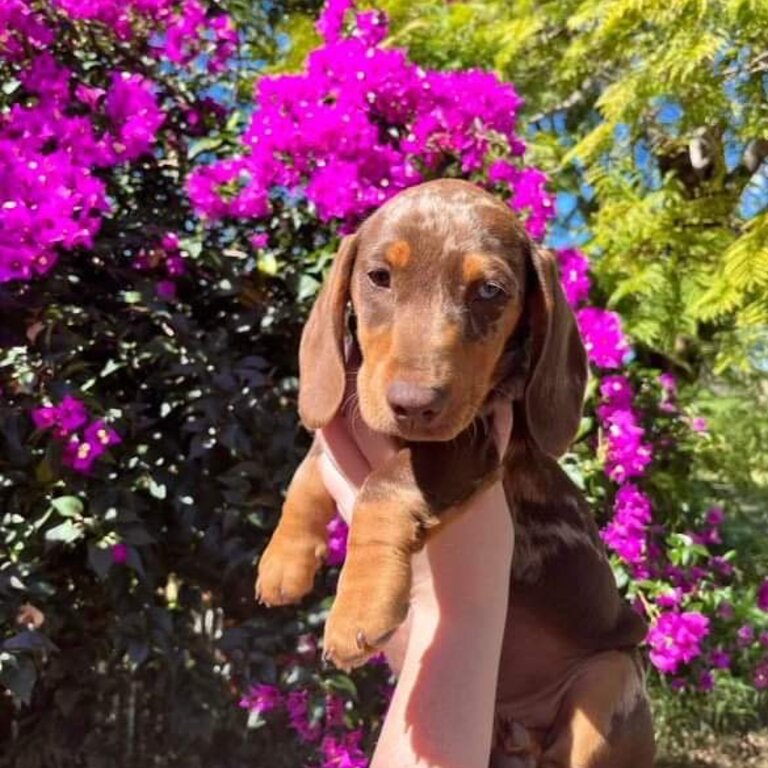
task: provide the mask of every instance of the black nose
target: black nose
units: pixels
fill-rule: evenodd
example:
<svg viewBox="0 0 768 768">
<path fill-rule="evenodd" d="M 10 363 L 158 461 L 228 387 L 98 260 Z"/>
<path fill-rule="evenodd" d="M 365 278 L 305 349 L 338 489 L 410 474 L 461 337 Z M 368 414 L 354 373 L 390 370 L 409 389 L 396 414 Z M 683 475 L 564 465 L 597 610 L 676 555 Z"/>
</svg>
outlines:
<svg viewBox="0 0 768 768">
<path fill-rule="evenodd" d="M 428 423 L 434 420 L 442 410 L 447 400 L 447 392 L 446 388 L 424 386 L 410 382 L 397 380 L 387 388 L 387 400 L 398 422 L 411 420 L 415 422 Z"/>
</svg>

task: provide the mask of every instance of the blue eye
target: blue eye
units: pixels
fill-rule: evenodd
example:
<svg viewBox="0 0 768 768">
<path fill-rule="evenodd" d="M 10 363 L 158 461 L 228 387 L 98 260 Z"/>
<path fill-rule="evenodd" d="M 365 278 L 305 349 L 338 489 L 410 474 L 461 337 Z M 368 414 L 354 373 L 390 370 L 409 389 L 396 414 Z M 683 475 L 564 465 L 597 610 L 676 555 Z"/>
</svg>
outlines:
<svg viewBox="0 0 768 768">
<path fill-rule="evenodd" d="M 498 298 L 505 293 L 504 292 L 503 288 L 494 282 L 485 282 L 480 285 L 477 290 L 476 295 L 477 298 L 484 301 L 489 301 Z"/>
</svg>

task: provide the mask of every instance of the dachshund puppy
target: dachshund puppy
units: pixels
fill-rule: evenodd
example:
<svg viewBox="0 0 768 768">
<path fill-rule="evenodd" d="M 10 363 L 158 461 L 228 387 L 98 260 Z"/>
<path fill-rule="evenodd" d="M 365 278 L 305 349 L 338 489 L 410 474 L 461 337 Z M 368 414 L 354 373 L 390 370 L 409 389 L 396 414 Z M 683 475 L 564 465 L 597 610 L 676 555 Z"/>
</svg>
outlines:
<svg viewBox="0 0 768 768">
<path fill-rule="evenodd" d="M 507 624 L 498 684 L 496 742 L 490 764 L 496 768 L 647 768 L 653 764 L 653 730 L 636 648 L 645 635 L 645 622 L 621 600 L 594 522 L 581 494 L 556 463 L 578 431 L 587 376 L 586 356 L 575 321 L 561 289 L 553 255 L 532 243 L 509 207 L 478 187 L 462 181 L 439 180 L 408 189 L 385 204 L 342 244 L 329 276 L 311 312 L 301 340 L 299 410 L 305 427 L 318 431 L 343 408 L 355 407 L 368 427 L 392 437 L 398 448 L 393 457 L 369 475 L 356 500 L 345 562 L 325 632 L 325 653 L 344 669 L 362 663 L 386 641 L 406 616 L 411 582 L 410 557 L 445 523 L 447 513 L 501 477 L 517 534 Z M 289 487 L 280 522 L 259 564 L 257 594 L 267 605 L 295 602 L 309 591 L 327 550 L 326 527 L 336 508 L 318 472 L 321 443 L 316 440 Z M 505 456 L 499 456 L 487 416 L 490 403 L 500 398 L 513 403 L 513 437 Z"/>
</svg>

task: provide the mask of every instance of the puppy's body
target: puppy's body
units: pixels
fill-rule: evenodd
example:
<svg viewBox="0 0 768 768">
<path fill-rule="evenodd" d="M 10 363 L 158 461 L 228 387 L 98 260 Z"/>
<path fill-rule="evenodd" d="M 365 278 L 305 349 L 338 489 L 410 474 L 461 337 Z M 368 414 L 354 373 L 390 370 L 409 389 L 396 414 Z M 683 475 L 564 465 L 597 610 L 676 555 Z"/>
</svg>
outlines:
<svg viewBox="0 0 768 768">
<path fill-rule="evenodd" d="M 350 299 L 357 321 L 354 343 L 361 356 L 355 389 L 360 414 L 370 428 L 391 435 L 402 449 L 368 477 L 356 501 L 347 558 L 326 627 L 325 652 L 343 668 L 363 662 L 399 625 L 408 609 L 411 555 L 443 523 L 443 514 L 501 476 L 515 523 L 516 541 L 506 635 L 499 675 L 497 736 L 492 762 L 495 768 L 646 768 L 653 763 L 653 733 L 635 648 L 645 634 L 644 622 L 621 601 L 594 522 L 580 494 L 553 459 L 565 452 L 579 425 L 586 377 L 586 358 L 571 310 L 564 299 L 552 255 L 534 246 L 505 204 L 464 181 L 438 181 L 407 190 L 386 204 L 343 244 L 302 336 L 299 409 L 304 424 L 313 429 L 324 427 L 341 409 L 349 376 L 347 309 Z M 325 527 L 334 509 L 319 480 L 316 445 L 293 478 L 279 525 L 259 565 L 258 593 L 269 604 L 293 602 L 307 592 L 326 550 Z M 494 397 L 513 402 L 514 434 L 507 455 L 499 457 L 488 423 L 479 416 Z"/>
<path fill-rule="evenodd" d="M 653 764 L 653 730 L 636 647 L 645 636 L 645 623 L 620 597 L 595 524 L 581 494 L 553 459 L 542 454 L 533 446 L 514 441 L 505 462 L 504 487 L 515 522 L 516 545 L 511 580 L 510 599 L 497 688 L 497 728 L 492 767 L 524 768 L 537 765 L 564 768 L 644 768 Z"/>
</svg>

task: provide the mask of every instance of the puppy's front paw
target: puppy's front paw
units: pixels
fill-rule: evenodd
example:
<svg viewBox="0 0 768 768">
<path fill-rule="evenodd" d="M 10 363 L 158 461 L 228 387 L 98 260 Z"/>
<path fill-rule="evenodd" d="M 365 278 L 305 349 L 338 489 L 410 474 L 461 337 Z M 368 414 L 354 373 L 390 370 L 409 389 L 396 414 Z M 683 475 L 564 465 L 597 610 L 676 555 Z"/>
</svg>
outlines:
<svg viewBox="0 0 768 768">
<path fill-rule="evenodd" d="M 408 612 L 411 581 L 409 562 L 380 564 L 373 559 L 359 565 L 352 559 L 348 559 L 341 576 L 338 592 L 326 622 L 324 638 L 324 656 L 338 667 L 347 671 L 363 664 L 382 647 L 404 620 Z"/>
<path fill-rule="evenodd" d="M 300 536 L 290 536 L 285 534 L 278 528 L 269 543 L 258 564 L 258 573 L 255 590 L 257 600 L 269 606 L 279 606 L 298 602 L 312 590 L 316 573 L 325 558 L 327 551 L 327 544 L 324 538 L 305 533 Z"/>
</svg>

